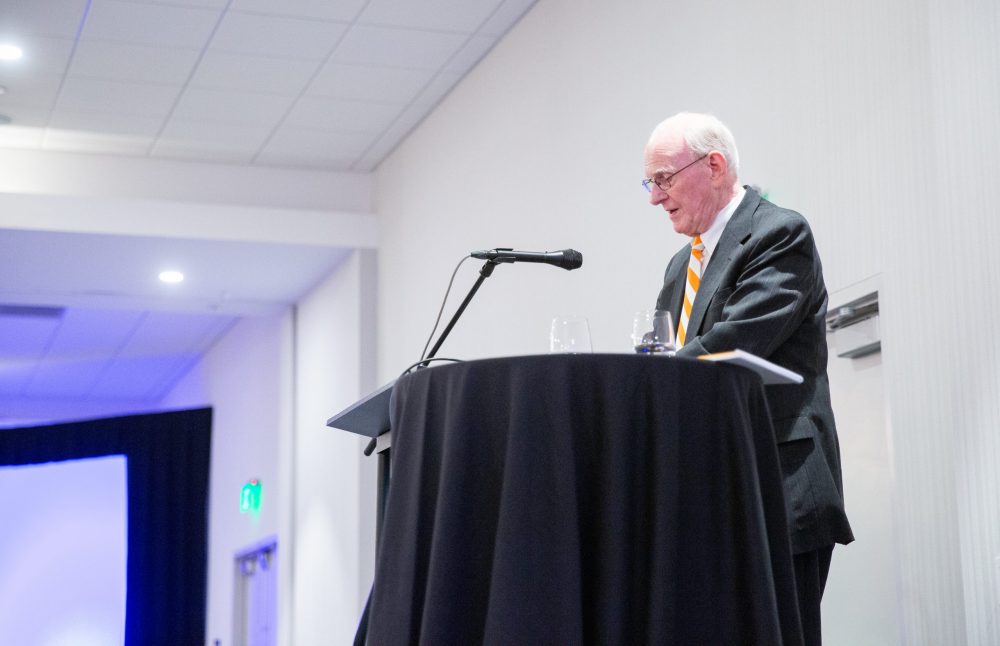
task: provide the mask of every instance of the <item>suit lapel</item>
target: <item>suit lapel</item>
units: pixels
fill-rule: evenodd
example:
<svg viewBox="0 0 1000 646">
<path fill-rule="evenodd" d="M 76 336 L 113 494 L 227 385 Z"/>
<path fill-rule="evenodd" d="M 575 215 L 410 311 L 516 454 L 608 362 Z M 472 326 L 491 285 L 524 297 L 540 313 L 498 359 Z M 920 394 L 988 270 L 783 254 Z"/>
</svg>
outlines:
<svg viewBox="0 0 1000 646">
<path fill-rule="evenodd" d="M 706 312 L 727 273 L 727 268 L 751 232 L 752 216 L 760 202 L 760 195 L 751 188 L 746 188 L 746 194 L 727 224 L 708 264 L 703 273 L 699 289 L 692 308 L 688 328 L 691 332 L 690 338 L 701 333 L 701 326 Z"/>
<path fill-rule="evenodd" d="M 686 272 L 690 250 L 690 244 L 676 254 L 665 277 L 664 284 L 670 286 L 672 292 L 666 295 L 664 305 L 671 312 L 676 326 L 679 321 L 686 281 Z"/>
</svg>

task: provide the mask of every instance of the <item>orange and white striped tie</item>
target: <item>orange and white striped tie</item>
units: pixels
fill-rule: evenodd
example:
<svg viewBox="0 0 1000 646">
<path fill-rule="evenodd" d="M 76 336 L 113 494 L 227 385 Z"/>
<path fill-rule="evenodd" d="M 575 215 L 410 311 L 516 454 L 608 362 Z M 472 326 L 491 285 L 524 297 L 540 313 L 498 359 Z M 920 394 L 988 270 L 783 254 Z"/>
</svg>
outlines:
<svg viewBox="0 0 1000 646">
<path fill-rule="evenodd" d="M 700 236 L 696 236 L 691 243 L 691 253 L 687 273 L 687 278 L 682 310 L 677 335 L 677 348 L 682 347 L 686 340 L 686 333 L 692 307 L 699 287 L 702 274 L 702 266 L 704 247 Z"/>
</svg>

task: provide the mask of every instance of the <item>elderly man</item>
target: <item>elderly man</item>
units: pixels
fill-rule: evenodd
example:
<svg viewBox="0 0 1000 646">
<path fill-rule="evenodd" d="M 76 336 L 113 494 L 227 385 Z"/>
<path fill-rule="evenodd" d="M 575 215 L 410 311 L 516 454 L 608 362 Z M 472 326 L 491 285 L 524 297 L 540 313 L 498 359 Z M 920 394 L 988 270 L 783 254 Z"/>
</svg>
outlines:
<svg viewBox="0 0 1000 646">
<path fill-rule="evenodd" d="M 645 147 L 645 187 L 650 193 L 650 203 L 666 210 L 675 231 L 693 239 L 669 261 L 656 308 L 671 311 L 677 324 L 678 357 L 689 357 L 735 349 L 745 350 L 803 375 L 804 384 L 768 386 L 766 394 L 772 416 L 782 471 L 800 611 L 806 644 L 821 644 L 820 603 L 835 543 L 847 544 L 854 539 L 844 511 L 839 448 L 828 388 L 825 325 L 827 295 L 819 258 L 809 226 L 801 214 L 772 205 L 751 188 L 738 183 L 738 157 L 734 139 L 725 125 L 710 115 L 680 113 L 658 124 Z"/>
</svg>

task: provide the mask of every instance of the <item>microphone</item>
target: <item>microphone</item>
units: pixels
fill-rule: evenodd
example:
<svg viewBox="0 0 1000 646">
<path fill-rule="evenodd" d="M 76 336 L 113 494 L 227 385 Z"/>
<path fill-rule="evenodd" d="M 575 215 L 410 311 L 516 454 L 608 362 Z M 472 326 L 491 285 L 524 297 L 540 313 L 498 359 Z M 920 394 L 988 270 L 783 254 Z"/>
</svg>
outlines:
<svg viewBox="0 0 1000 646">
<path fill-rule="evenodd" d="M 489 260 L 500 263 L 529 262 L 549 264 L 571 270 L 581 267 L 583 260 L 581 253 L 572 249 L 568 249 L 551 252 L 539 252 L 515 251 L 509 248 L 498 248 L 490 250 L 473 251 L 470 256 L 477 259 Z"/>
</svg>

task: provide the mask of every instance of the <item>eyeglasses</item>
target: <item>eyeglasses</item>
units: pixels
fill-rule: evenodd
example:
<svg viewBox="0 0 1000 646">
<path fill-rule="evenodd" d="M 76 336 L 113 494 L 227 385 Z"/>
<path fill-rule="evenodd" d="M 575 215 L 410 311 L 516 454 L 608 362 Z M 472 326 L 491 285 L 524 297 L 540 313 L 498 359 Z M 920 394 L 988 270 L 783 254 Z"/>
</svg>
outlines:
<svg viewBox="0 0 1000 646">
<path fill-rule="evenodd" d="M 663 191 L 668 191 L 672 186 L 674 178 L 684 170 L 695 164 L 708 156 L 711 153 L 707 153 L 676 171 L 668 176 L 657 179 L 655 178 L 647 178 L 642 180 L 642 185 L 648 192 L 652 193 L 651 184 L 655 184 Z"/>
</svg>

